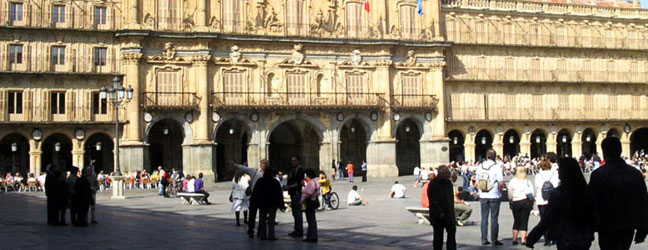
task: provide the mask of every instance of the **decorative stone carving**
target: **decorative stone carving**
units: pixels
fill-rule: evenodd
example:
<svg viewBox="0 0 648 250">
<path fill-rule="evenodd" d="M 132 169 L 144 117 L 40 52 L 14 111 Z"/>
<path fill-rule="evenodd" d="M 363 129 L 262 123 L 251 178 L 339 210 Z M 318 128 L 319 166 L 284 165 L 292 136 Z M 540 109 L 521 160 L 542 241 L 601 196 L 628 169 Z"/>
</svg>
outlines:
<svg viewBox="0 0 648 250">
<path fill-rule="evenodd" d="M 243 57 L 239 47 L 237 45 L 233 45 L 230 49 L 229 57 L 225 57 L 216 59 L 213 61 L 217 64 L 232 65 L 240 65 L 251 66 L 256 65 L 255 63 L 248 59 Z"/>
<path fill-rule="evenodd" d="M 334 34 L 338 37 L 344 37 L 346 33 L 346 31 L 344 25 L 341 23 L 337 23 Z"/>
<path fill-rule="evenodd" d="M 434 71 L 442 71 L 447 62 L 444 61 L 438 61 L 430 63 L 430 68 Z"/>
<path fill-rule="evenodd" d="M 319 10 L 316 15 L 314 20 L 314 24 L 311 25 L 310 29 L 310 33 L 313 35 L 319 35 L 319 36 L 323 35 L 325 31 L 328 31 L 326 25 L 327 27 L 327 20 L 325 20 L 322 10 Z"/>
<path fill-rule="evenodd" d="M 210 60 L 211 56 L 209 55 L 194 55 L 191 59 L 194 65 L 198 65 L 203 66 L 208 64 L 206 63 Z"/>
<path fill-rule="evenodd" d="M 241 57 L 241 53 L 239 51 L 239 47 L 236 45 L 235 45 L 231 47 L 230 51 L 231 51 L 229 55 L 232 62 L 237 63 Z"/>
<path fill-rule="evenodd" d="M 263 22 L 263 27 L 268 30 L 272 32 L 279 32 L 281 29 L 282 25 L 280 24 L 278 16 L 274 8 L 269 5 L 267 5 L 265 10 L 266 14 L 266 15 Z"/>
<path fill-rule="evenodd" d="M 368 34 L 370 38 L 375 39 L 382 39 L 383 37 L 383 33 L 381 28 L 382 24 L 382 17 L 380 17 L 378 21 L 376 23 L 372 24 L 369 25 L 369 29 Z"/>
<path fill-rule="evenodd" d="M 359 65 L 362 61 L 362 57 L 359 50 L 355 50 L 352 52 L 353 54 L 351 58 L 351 62 L 352 61 L 354 65 Z"/>
<path fill-rule="evenodd" d="M 366 62 L 363 62 L 362 59 L 361 52 L 358 50 L 353 50 L 350 61 L 344 61 L 344 62 L 340 64 L 340 68 L 374 68 L 376 67 Z"/>
<path fill-rule="evenodd" d="M 126 63 L 138 63 L 142 56 L 142 53 L 132 52 L 126 52 L 121 54 L 121 59 Z"/>
<path fill-rule="evenodd" d="M 219 20 L 215 17 L 212 17 L 210 20 L 209 26 L 216 31 L 220 31 L 221 24 Z"/>
<path fill-rule="evenodd" d="M 183 62 L 188 63 L 185 59 L 180 57 L 176 57 L 176 49 L 174 44 L 170 42 L 166 42 L 164 46 L 163 51 L 161 55 L 156 55 L 150 56 L 148 57 L 148 61 L 154 63 L 176 63 Z"/>
<path fill-rule="evenodd" d="M 318 66 L 309 61 L 305 59 L 305 56 L 302 50 L 303 50 L 303 44 L 299 43 L 294 45 L 294 49 L 292 55 L 290 59 L 286 59 L 279 63 L 278 65 L 282 67 L 290 67 L 294 66 L 309 67 L 318 67 Z"/>
<path fill-rule="evenodd" d="M 154 29 L 155 20 L 151 15 L 150 13 L 147 13 L 144 18 L 144 28 L 147 29 Z"/>
<path fill-rule="evenodd" d="M 298 65 L 303 63 L 305 57 L 302 51 L 303 47 L 303 44 L 299 43 L 294 45 L 294 50 L 292 54 L 292 59 L 294 63 Z"/>
<path fill-rule="evenodd" d="M 399 39 L 401 38 L 400 33 L 400 29 L 395 25 L 393 25 L 390 31 L 390 36 L 391 34 L 392 39 Z"/>
</svg>

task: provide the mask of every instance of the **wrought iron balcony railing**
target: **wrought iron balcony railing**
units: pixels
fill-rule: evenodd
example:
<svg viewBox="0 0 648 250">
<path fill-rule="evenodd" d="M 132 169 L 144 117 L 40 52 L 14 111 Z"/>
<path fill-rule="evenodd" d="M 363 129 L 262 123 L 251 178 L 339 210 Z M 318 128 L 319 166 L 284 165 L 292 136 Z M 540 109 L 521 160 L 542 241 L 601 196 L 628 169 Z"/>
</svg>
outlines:
<svg viewBox="0 0 648 250">
<path fill-rule="evenodd" d="M 379 93 L 327 93 L 305 92 L 274 92 L 270 93 L 264 92 L 215 92 L 213 95 L 213 107 L 216 109 L 248 109 L 252 108 L 257 109 L 381 109 L 385 107 L 383 95 Z"/>
<path fill-rule="evenodd" d="M 142 92 L 142 97 L 141 104 L 144 110 L 197 110 L 200 100 L 200 98 L 193 92 Z"/>
<path fill-rule="evenodd" d="M 392 109 L 399 110 L 436 110 L 439 99 L 434 95 L 412 94 L 396 94 L 392 96 Z"/>
</svg>

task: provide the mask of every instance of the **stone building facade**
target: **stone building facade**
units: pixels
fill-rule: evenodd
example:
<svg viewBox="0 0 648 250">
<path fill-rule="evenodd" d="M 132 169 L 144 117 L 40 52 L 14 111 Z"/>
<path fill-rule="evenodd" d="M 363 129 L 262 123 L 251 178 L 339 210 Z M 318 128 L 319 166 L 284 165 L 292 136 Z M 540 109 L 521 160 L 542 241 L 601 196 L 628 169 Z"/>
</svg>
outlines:
<svg viewBox="0 0 648 250">
<path fill-rule="evenodd" d="M 99 88 L 110 85 L 116 76 L 136 91 L 133 99 L 119 109 L 121 134 L 120 165 L 127 172 L 158 167 L 178 168 L 191 175 L 201 171 L 210 179 L 228 179 L 235 173 L 226 162 L 246 162 L 255 167 L 261 159 L 269 159 L 273 166 L 285 169 L 291 156 L 299 155 L 304 166 L 330 172 L 332 161 L 352 162 L 358 169 L 363 160 L 368 162 L 370 176 L 392 176 L 410 174 L 415 166 L 433 167 L 455 159 L 478 160 L 489 146 L 503 153 L 541 155 L 550 150 L 578 156 L 600 151 L 600 141 L 606 136 L 620 136 L 626 153 L 648 148 L 646 82 L 648 75 L 647 46 L 642 42 L 648 35 L 648 12 L 632 4 L 593 5 L 581 3 L 527 2 L 500 0 L 424 0 L 420 11 L 415 0 L 374 1 L 354 0 L 249 0 L 55 1 L 0 0 L 0 171 L 40 172 L 47 164 L 84 167 L 93 159 L 102 171 L 113 172 L 115 112 L 112 105 L 99 97 Z"/>
</svg>

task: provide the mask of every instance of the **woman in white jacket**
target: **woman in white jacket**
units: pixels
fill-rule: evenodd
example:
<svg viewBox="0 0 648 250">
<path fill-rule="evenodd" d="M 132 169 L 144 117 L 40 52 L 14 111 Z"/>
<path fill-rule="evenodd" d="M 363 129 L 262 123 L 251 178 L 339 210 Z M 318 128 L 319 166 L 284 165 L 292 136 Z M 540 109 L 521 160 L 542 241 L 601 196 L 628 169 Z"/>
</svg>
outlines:
<svg viewBox="0 0 648 250">
<path fill-rule="evenodd" d="M 544 213 L 547 205 L 549 197 L 543 197 L 543 187 L 546 182 L 551 183 L 554 189 L 557 188 L 560 183 L 558 171 L 552 169 L 552 165 L 550 161 L 544 158 L 539 164 L 541 171 L 537 174 L 535 178 L 536 189 L 536 201 L 540 215 Z M 543 234 L 545 241 L 544 245 L 549 247 L 552 243 L 548 239 L 548 233 L 546 232 Z"/>
<path fill-rule="evenodd" d="M 524 167 L 516 167 L 516 177 L 511 180 L 508 185 L 508 194 L 510 203 L 510 207 L 513 213 L 514 220 L 513 229 L 513 245 L 517 245 L 518 234 L 521 234 L 521 239 L 523 246 L 526 242 L 529 216 L 532 209 L 533 209 L 534 195 L 535 190 L 533 185 L 527 178 L 527 169 Z"/>
<path fill-rule="evenodd" d="M 235 176 L 233 180 L 232 191 L 230 200 L 232 201 L 232 211 L 235 212 L 236 218 L 236 222 L 237 226 L 240 226 L 240 222 L 239 220 L 240 216 L 240 212 L 243 211 L 244 215 L 243 220 L 247 225 L 247 212 L 249 209 L 249 198 L 246 194 L 246 190 L 250 184 L 250 176 L 245 173 L 241 171 L 238 171 Z"/>
</svg>

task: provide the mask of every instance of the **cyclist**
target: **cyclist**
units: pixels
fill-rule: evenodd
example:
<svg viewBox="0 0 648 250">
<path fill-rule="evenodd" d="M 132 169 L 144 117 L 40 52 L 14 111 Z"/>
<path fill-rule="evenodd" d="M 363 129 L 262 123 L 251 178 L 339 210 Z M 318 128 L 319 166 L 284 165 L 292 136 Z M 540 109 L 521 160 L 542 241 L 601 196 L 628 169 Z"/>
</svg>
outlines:
<svg viewBox="0 0 648 250">
<path fill-rule="evenodd" d="M 324 200 L 324 202 L 330 209 L 334 209 L 333 208 L 331 204 L 330 199 L 332 188 L 331 183 L 324 171 L 320 171 L 319 180 L 319 181 L 321 188 L 321 193 Z"/>
</svg>

